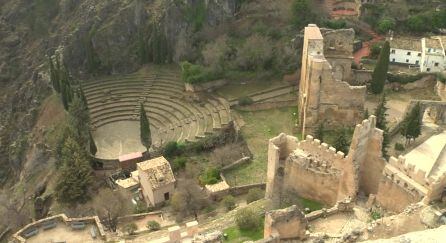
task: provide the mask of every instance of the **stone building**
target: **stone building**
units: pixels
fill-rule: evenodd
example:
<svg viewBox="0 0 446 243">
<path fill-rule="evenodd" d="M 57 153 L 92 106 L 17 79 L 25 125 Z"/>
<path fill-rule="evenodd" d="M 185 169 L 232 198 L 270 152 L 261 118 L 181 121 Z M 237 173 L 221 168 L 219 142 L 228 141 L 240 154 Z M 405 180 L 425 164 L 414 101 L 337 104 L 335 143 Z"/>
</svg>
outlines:
<svg viewBox="0 0 446 243">
<path fill-rule="evenodd" d="M 426 203 L 446 197 L 446 133 L 432 137 L 430 141 L 426 141 L 425 147 L 417 148 L 404 157 L 397 158 L 391 157 L 388 163 L 382 156 L 381 147 L 383 136 L 382 130 L 376 128 L 376 118 L 372 115 L 368 120 L 364 120 L 361 124 L 356 125 L 349 151 L 347 156 L 326 144 L 308 135 L 305 140 L 300 141 L 294 137 L 283 134 L 269 140 L 267 176 L 266 198 L 271 199 L 274 204 L 279 204 L 282 196 L 294 193 L 302 197 L 321 202 L 329 206 L 333 206 L 338 202 L 347 198 L 355 199 L 358 193 L 375 198 L 377 203 L 390 210 L 401 212 L 410 204 L 422 201 Z M 422 152 L 417 153 L 417 149 Z"/>
<path fill-rule="evenodd" d="M 304 43 L 302 54 L 302 60 L 301 75 L 299 91 L 299 121 L 304 135 L 307 129 L 311 130 L 321 123 L 334 126 L 341 125 L 355 125 L 362 119 L 366 94 L 366 86 L 350 86 L 347 81 L 353 79 L 351 70 L 354 34 L 353 29 L 333 30 L 319 29 L 316 25 L 311 24 L 305 28 Z"/>
<path fill-rule="evenodd" d="M 160 157 L 142 162 L 137 164 L 138 175 L 142 193 L 143 197 L 145 201 L 148 206 L 157 206 L 170 199 L 175 187 L 175 178 L 169 163 L 164 157 Z"/>
</svg>

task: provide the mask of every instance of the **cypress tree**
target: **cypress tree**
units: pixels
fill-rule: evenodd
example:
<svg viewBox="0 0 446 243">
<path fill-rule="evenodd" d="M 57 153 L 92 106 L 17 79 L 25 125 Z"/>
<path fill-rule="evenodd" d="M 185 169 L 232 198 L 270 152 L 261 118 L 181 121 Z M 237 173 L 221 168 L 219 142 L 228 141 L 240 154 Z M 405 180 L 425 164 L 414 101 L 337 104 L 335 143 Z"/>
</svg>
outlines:
<svg viewBox="0 0 446 243">
<path fill-rule="evenodd" d="M 49 62 L 49 66 L 50 80 L 51 81 L 53 88 L 57 93 L 60 93 L 60 84 L 58 79 L 57 70 L 55 70 L 54 64 L 52 59 L 50 56 L 48 62 Z"/>
<path fill-rule="evenodd" d="M 89 193 L 88 193 L 93 181 L 92 174 L 92 170 L 88 160 L 88 157 L 85 151 L 72 136 L 68 136 L 65 140 L 61 158 L 62 163 L 62 167 L 56 181 L 55 193 L 57 198 L 60 202 L 72 204 L 86 202 L 89 198 Z"/>
<path fill-rule="evenodd" d="M 410 140 L 411 139 L 415 139 L 421 135 L 422 116 L 420 103 L 416 103 L 414 107 L 406 114 L 404 119 L 402 122 L 401 133 L 406 139 L 406 146 Z"/>
<path fill-rule="evenodd" d="M 149 48 L 146 36 L 145 35 L 143 30 L 141 28 L 138 32 L 138 54 L 140 59 L 140 63 L 143 64 L 147 63 L 149 60 L 149 53 L 148 55 L 149 50 L 148 50 Z"/>
<path fill-rule="evenodd" d="M 382 130 L 383 130 L 382 155 L 386 158 L 388 157 L 387 150 L 390 141 L 389 134 L 386 117 L 387 116 L 386 112 L 388 109 L 386 106 L 387 101 L 384 92 L 379 103 L 376 109 L 375 110 L 374 114 L 376 117 L 376 127 Z"/>
<path fill-rule="evenodd" d="M 151 137 L 150 124 L 143 105 L 141 102 L 140 107 L 140 133 L 141 143 L 149 150 L 150 147 L 152 143 Z"/>
<path fill-rule="evenodd" d="M 346 154 L 348 153 L 349 149 L 349 143 L 347 139 L 346 132 L 344 128 L 337 130 L 337 139 L 334 144 L 333 146 L 338 150 L 343 152 Z"/>
<path fill-rule="evenodd" d="M 89 136 L 89 114 L 86 106 L 80 97 L 74 96 L 73 100 L 69 105 L 68 113 L 69 113 L 68 121 L 70 126 L 72 127 L 76 136 L 76 139 L 85 149 L 90 139 Z"/>
<path fill-rule="evenodd" d="M 390 49 L 390 45 L 388 41 L 386 41 L 383 46 L 383 47 L 380 52 L 378 60 L 373 73 L 372 76 L 371 89 L 372 93 L 377 94 L 381 93 L 383 91 L 387 75 L 389 63 Z"/>
<path fill-rule="evenodd" d="M 324 140 L 324 127 L 323 123 L 320 123 L 317 128 L 315 132 L 315 138 L 316 138 L 322 141 Z"/>
<path fill-rule="evenodd" d="M 89 134 L 89 142 L 90 152 L 92 155 L 96 155 L 97 151 L 97 147 L 95 143 L 94 139 L 90 131 L 88 132 Z"/>
<path fill-rule="evenodd" d="M 368 109 L 365 109 L 363 119 L 368 119 L 370 115 L 369 116 L 369 112 Z"/>
</svg>

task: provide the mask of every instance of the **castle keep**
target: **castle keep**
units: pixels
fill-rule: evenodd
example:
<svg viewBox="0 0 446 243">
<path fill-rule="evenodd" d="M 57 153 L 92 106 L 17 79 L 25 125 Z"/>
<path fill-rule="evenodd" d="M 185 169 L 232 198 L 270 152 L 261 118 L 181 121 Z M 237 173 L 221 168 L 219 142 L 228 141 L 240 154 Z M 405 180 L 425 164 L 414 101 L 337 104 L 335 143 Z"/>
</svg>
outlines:
<svg viewBox="0 0 446 243">
<path fill-rule="evenodd" d="M 366 95 L 366 86 L 350 86 L 347 82 L 354 78 L 351 71 L 354 34 L 354 29 L 334 30 L 321 30 L 315 24 L 311 24 L 305 27 L 304 42 L 302 57 L 301 77 L 299 87 L 299 121 L 304 135 L 306 128 L 312 129 L 322 122 L 332 125 L 354 125 L 360 121 L 362 117 Z"/>
</svg>

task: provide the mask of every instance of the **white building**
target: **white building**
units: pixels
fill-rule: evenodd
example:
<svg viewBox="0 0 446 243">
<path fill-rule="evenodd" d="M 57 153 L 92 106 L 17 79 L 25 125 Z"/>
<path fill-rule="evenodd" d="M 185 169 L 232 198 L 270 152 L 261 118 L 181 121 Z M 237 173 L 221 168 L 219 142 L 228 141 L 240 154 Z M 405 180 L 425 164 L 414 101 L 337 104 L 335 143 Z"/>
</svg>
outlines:
<svg viewBox="0 0 446 243">
<path fill-rule="evenodd" d="M 442 42 L 442 38 L 438 37 L 432 37 L 428 38 L 423 38 L 421 41 L 423 52 L 421 62 L 422 64 L 420 68 L 420 72 L 439 72 L 445 70 L 445 51 Z"/>
<path fill-rule="evenodd" d="M 410 38 L 401 37 L 399 38 L 391 38 L 389 41 L 391 49 L 390 50 L 390 56 L 389 58 L 391 63 L 395 63 L 411 65 L 416 65 L 416 66 L 420 65 L 422 57 L 422 48 L 421 41 L 416 39 Z"/>
<path fill-rule="evenodd" d="M 411 66 L 416 66 L 420 68 L 420 72 L 438 72 L 446 70 L 446 59 L 444 45 L 446 42 L 446 37 L 430 37 L 419 39 L 404 37 L 399 37 L 397 38 L 390 38 L 389 42 L 391 47 L 390 52 L 390 56 L 389 58 L 391 63 L 404 64 Z"/>
</svg>

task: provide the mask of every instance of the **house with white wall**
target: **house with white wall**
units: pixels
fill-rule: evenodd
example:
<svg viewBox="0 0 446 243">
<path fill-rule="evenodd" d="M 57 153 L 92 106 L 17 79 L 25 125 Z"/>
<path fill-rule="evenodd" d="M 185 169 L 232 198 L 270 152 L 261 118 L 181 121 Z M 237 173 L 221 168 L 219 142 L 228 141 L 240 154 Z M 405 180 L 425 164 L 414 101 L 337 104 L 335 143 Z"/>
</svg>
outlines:
<svg viewBox="0 0 446 243">
<path fill-rule="evenodd" d="M 389 42 L 391 47 L 390 51 L 389 62 L 396 64 L 406 64 L 406 65 L 419 67 L 420 72 L 440 72 L 446 70 L 446 58 L 445 53 L 446 37 L 441 36 L 441 37 L 435 36 L 437 37 L 428 37 L 419 39 L 408 37 L 390 37 Z"/>
<path fill-rule="evenodd" d="M 390 38 L 389 42 L 391 47 L 390 52 L 390 56 L 389 58 L 391 63 L 411 65 L 416 66 L 420 65 L 422 57 L 422 49 L 421 40 L 417 39 L 405 37 L 400 37 L 396 38 Z"/>
<path fill-rule="evenodd" d="M 429 37 L 427 38 L 422 38 L 421 43 L 423 51 L 421 61 L 420 72 L 439 72 L 445 70 L 445 52 L 441 37 Z"/>
</svg>

